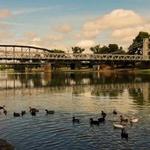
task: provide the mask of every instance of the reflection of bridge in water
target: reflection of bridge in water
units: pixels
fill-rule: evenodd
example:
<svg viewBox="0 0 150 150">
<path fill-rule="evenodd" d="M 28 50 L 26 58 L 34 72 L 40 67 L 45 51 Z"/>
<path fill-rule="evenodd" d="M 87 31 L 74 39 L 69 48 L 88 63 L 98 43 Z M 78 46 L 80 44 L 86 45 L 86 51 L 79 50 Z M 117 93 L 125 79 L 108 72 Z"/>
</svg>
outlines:
<svg viewBox="0 0 150 150">
<path fill-rule="evenodd" d="M 62 53 L 54 53 L 50 50 L 48 49 L 31 46 L 13 45 L 0 45 L 0 64 L 35 64 L 50 63 L 56 61 L 70 61 L 68 62 L 75 61 L 92 61 L 96 62 L 103 61 L 121 61 L 132 62 L 150 61 L 149 50 L 149 40 L 147 39 L 141 44 L 143 44 L 142 55 L 129 55 L 123 54 L 125 55 L 117 54 L 82 54 Z"/>
<path fill-rule="evenodd" d="M 62 92 L 62 93 L 67 91 L 70 92 L 74 93 L 76 91 L 75 93 L 78 93 L 80 94 L 85 91 L 90 91 L 94 90 L 96 92 L 105 92 L 107 93 L 115 91 L 121 91 L 133 89 L 138 90 L 140 89 L 141 92 L 144 93 L 144 99 L 148 100 L 149 99 L 149 95 L 150 83 L 148 82 L 141 82 L 123 83 L 117 83 L 99 84 L 93 84 L 87 83 L 83 84 L 74 83 L 70 82 L 70 84 L 54 86 L 49 83 L 50 84 L 46 84 L 46 82 L 42 81 L 42 85 L 38 86 L 34 85 L 32 81 L 32 80 L 26 83 L 22 83 L 19 81 L 14 79 L 14 80 L 1 79 L 0 82 L 1 82 L 0 87 L 0 92 L 3 92 L 4 90 L 8 92 L 10 91 L 14 91 L 14 93 L 16 93 L 20 92 L 26 94 L 24 93 L 31 95 L 29 94 L 40 93 L 45 93 L 46 91 L 52 93 Z"/>
<path fill-rule="evenodd" d="M 26 82 L 27 83 L 22 83 L 22 82 L 16 79 L 0 79 L 1 84 L 0 85 L 0 90 L 7 89 L 7 90 L 12 89 L 30 88 L 50 88 L 54 89 L 58 87 L 59 87 L 60 90 L 65 88 L 68 87 L 68 88 L 71 87 L 81 87 L 79 86 L 83 87 L 85 86 L 89 87 L 94 86 L 98 89 L 102 91 L 105 90 L 103 91 L 112 90 L 120 90 L 132 88 L 139 88 L 143 87 L 147 84 L 150 84 L 149 82 L 135 82 L 129 83 L 131 82 L 127 83 L 109 83 L 101 84 L 103 83 L 94 84 L 90 83 L 90 81 L 78 83 L 76 82 L 69 81 L 65 84 L 64 82 L 64 85 L 59 85 L 59 84 L 55 86 L 56 85 L 51 85 L 51 83 L 46 84 L 46 83 L 43 79 L 41 82 L 42 85 L 38 86 L 34 85 L 33 81 L 32 83 L 32 78 L 31 80 Z"/>
</svg>

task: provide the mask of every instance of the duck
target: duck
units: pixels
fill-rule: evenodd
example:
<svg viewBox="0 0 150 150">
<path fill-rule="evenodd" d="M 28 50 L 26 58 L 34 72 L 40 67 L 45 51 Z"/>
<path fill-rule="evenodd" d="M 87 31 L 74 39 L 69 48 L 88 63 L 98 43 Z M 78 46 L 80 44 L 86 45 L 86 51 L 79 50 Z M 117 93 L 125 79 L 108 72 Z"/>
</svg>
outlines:
<svg viewBox="0 0 150 150">
<path fill-rule="evenodd" d="M 113 110 L 113 114 L 116 115 L 117 115 L 117 111 L 115 110 Z"/>
<path fill-rule="evenodd" d="M 135 123 L 139 121 L 139 119 L 137 118 L 131 118 L 130 121 L 130 123 Z"/>
<path fill-rule="evenodd" d="M 20 113 L 18 113 L 14 112 L 13 115 L 15 117 L 20 117 Z"/>
<path fill-rule="evenodd" d="M 121 122 L 126 122 L 127 124 L 128 120 L 129 119 L 122 117 L 124 116 L 120 115 L 120 122 L 123 123 Z"/>
<path fill-rule="evenodd" d="M 29 113 L 33 116 L 36 116 L 36 111 L 32 111 Z"/>
<path fill-rule="evenodd" d="M 125 128 L 122 128 L 121 131 L 121 136 L 122 140 L 124 137 L 127 141 L 128 139 L 128 134 L 125 130 Z"/>
<path fill-rule="evenodd" d="M 5 105 L 2 106 L 0 106 L 0 110 L 3 109 L 4 111 Z"/>
<path fill-rule="evenodd" d="M 123 129 L 125 126 L 121 124 L 119 124 L 113 123 L 113 127 L 116 129 Z"/>
<path fill-rule="evenodd" d="M 39 112 L 39 110 L 35 108 L 29 107 L 30 110 L 28 111 L 33 112 Z"/>
<path fill-rule="evenodd" d="M 90 118 L 90 124 L 93 125 L 99 125 L 101 123 L 97 120 L 93 120 L 93 118 Z"/>
<path fill-rule="evenodd" d="M 47 115 L 50 114 L 54 114 L 56 112 L 53 110 L 49 110 L 45 109 Z"/>
<path fill-rule="evenodd" d="M 80 120 L 75 118 L 76 117 L 72 117 L 72 122 L 75 123 L 80 123 Z"/>
<path fill-rule="evenodd" d="M 133 126 L 133 123 L 137 123 L 139 120 L 138 118 L 131 118 L 130 121 L 130 125 Z"/>
<path fill-rule="evenodd" d="M 98 118 L 99 123 L 104 123 L 105 121 L 105 117 L 101 117 L 103 118 Z"/>
<path fill-rule="evenodd" d="M 26 111 L 21 111 L 21 116 L 24 116 L 26 113 Z"/>
<path fill-rule="evenodd" d="M 6 116 L 7 114 L 7 110 L 5 109 L 3 109 L 3 112 Z"/>
<path fill-rule="evenodd" d="M 104 119 L 105 118 L 107 114 L 103 111 L 101 111 L 101 115 Z"/>
</svg>

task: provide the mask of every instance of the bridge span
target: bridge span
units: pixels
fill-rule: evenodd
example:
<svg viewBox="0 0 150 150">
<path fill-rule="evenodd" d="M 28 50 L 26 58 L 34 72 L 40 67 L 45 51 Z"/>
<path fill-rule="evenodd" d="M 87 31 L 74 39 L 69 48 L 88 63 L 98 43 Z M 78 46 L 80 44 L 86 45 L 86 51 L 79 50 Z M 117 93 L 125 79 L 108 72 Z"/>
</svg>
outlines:
<svg viewBox="0 0 150 150">
<path fill-rule="evenodd" d="M 55 61 L 98 61 L 96 62 L 103 61 L 119 61 L 138 62 L 150 62 L 150 55 L 148 54 L 149 50 L 149 40 L 145 40 L 145 41 L 143 44 L 143 51 L 142 55 L 137 55 L 117 54 L 87 54 L 83 53 L 79 54 L 67 53 L 55 53 L 50 50 L 45 48 L 41 48 L 33 46 L 11 45 L 0 45 L 0 64 L 36 64 L 49 63 Z"/>
</svg>

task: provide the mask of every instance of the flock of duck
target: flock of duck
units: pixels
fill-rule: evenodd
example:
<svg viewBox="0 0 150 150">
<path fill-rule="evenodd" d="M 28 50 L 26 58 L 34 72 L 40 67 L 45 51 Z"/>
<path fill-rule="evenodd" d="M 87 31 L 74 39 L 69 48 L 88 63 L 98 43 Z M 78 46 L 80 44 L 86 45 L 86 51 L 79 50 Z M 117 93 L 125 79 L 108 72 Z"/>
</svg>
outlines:
<svg viewBox="0 0 150 150">
<path fill-rule="evenodd" d="M 113 125 L 114 129 L 121 129 L 121 136 L 122 140 L 123 138 L 127 140 L 128 140 L 128 134 L 126 130 L 126 127 L 128 123 L 132 126 L 134 122 L 135 123 L 139 121 L 139 119 L 137 118 L 132 117 L 130 118 L 126 118 L 125 116 L 121 115 L 118 117 L 120 118 L 118 122 L 113 122 Z M 103 111 L 101 111 L 101 117 L 96 120 L 95 120 L 92 118 L 90 118 L 90 125 L 100 125 L 100 123 L 105 123 L 106 118 L 107 114 Z M 73 124 L 74 123 L 80 123 L 80 120 L 74 117 L 72 119 Z M 112 111 L 113 115 L 118 115 L 117 111 L 115 110 Z"/>
<path fill-rule="evenodd" d="M 113 125 L 114 129 L 121 129 L 121 136 L 122 140 L 123 138 L 127 140 L 128 140 L 128 134 L 126 130 L 126 127 L 128 123 L 132 126 L 134 122 L 135 123 L 139 121 L 139 119 L 137 118 L 132 117 L 130 118 L 126 118 L 125 116 L 121 115 L 118 117 L 120 118 L 118 122 L 113 122 Z M 105 123 L 106 118 L 107 114 L 103 111 L 101 111 L 101 117 L 96 120 L 95 120 L 92 118 L 89 119 L 90 124 L 91 126 L 93 125 L 97 125 L 97 126 L 101 124 L 101 123 Z M 29 111 L 32 116 L 36 116 L 36 114 L 40 111 L 37 108 L 29 107 Z M 25 110 L 22 110 L 21 113 L 14 112 L 13 115 L 14 117 L 18 117 L 23 116 L 27 113 Z M 79 119 L 74 116 L 72 117 L 72 121 L 73 125 L 75 123 L 80 123 L 80 119 Z M 49 110 L 45 109 L 46 116 L 47 115 L 53 114 L 56 112 L 53 110 Z M 7 111 L 5 107 L 5 105 L 1 106 L 0 105 L 0 110 L 2 110 L 5 115 L 7 115 Z M 115 110 L 112 111 L 113 115 L 117 116 L 118 114 L 119 113 Z"/>
<path fill-rule="evenodd" d="M 29 111 L 32 116 L 36 116 L 36 114 L 40 111 L 36 108 L 29 107 Z M 23 116 L 27 113 L 25 110 L 22 110 L 21 113 L 14 112 L 13 115 L 14 117 L 18 117 Z M 6 116 L 7 114 L 7 109 L 6 111 L 5 105 L 1 106 L 0 105 L 0 110 L 3 110 L 3 112 Z M 45 109 L 45 111 L 47 115 L 49 114 L 53 114 L 56 112 L 53 110 L 49 110 Z"/>
</svg>

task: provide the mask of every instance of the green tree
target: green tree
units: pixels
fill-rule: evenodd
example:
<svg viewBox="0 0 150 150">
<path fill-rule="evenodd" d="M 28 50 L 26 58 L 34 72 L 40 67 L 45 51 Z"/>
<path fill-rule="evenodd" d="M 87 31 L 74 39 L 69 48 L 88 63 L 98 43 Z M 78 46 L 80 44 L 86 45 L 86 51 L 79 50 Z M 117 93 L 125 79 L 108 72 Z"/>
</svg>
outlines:
<svg viewBox="0 0 150 150">
<path fill-rule="evenodd" d="M 108 45 L 109 51 L 109 53 L 111 53 L 119 50 L 119 48 L 117 44 L 110 44 Z"/>
<path fill-rule="evenodd" d="M 109 48 L 108 47 L 104 45 L 105 46 L 101 47 L 101 54 L 105 54 L 109 53 Z"/>
<path fill-rule="evenodd" d="M 150 38 L 150 34 L 148 32 L 144 32 L 143 31 L 139 32 L 139 33 L 135 38 L 134 40 L 133 38 L 133 41 L 131 45 L 129 46 L 128 51 L 129 54 L 142 54 L 143 42 L 144 39 L 146 38 Z"/>
<path fill-rule="evenodd" d="M 50 51 L 53 53 L 65 53 L 63 50 L 55 49 Z"/>
<path fill-rule="evenodd" d="M 123 50 L 123 48 L 118 46 L 117 44 L 110 44 L 107 46 L 104 45 L 103 47 L 100 47 L 100 45 L 96 45 L 96 46 L 90 48 L 91 51 L 95 54 L 103 54 L 114 53 L 115 52 L 120 54 L 121 52 L 121 54 L 125 53 Z"/>
<path fill-rule="evenodd" d="M 101 49 L 100 45 L 96 45 L 96 46 L 90 48 L 91 51 L 95 54 L 100 54 L 101 53 Z"/>
<path fill-rule="evenodd" d="M 90 48 L 91 51 L 95 54 L 102 54 L 109 53 L 109 48 L 106 46 L 100 47 L 100 45 L 96 45 L 96 46 Z"/>
<path fill-rule="evenodd" d="M 72 47 L 73 54 L 74 53 L 81 53 L 86 49 L 82 48 L 81 48 L 77 46 L 76 47 Z"/>
</svg>

